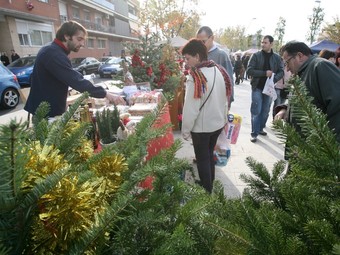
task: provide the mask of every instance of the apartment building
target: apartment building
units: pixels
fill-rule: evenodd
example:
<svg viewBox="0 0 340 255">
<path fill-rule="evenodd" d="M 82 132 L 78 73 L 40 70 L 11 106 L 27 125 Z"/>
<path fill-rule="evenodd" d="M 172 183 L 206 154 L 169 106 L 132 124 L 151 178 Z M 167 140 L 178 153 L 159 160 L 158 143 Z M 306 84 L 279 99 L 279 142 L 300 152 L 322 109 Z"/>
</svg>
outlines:
<svg viewBox="0 0 340 255">
<path fill-rule="evenodd" d="M 78 52 L 75 56 L 79 57 L 88 56 L 99 58 L 105 55 L 119 56 L 124 47 L 122 43 L 129 41 L 138 41 L 139 25 L 138 20 L 139 0 L 0 0 L 0 52 L 6 52 L 9 57 L 12 48 L 21 56 L 32 54 L 36 54 L 42 46 L 54 39 L 57 28 L 64 22 L 68 20 L 75 20 L 82 24 L 88 31 L 88 39 L 85 47 Z M 71 53 L 70 57 L 72 57 L 75 53 Z"/>
</svg>

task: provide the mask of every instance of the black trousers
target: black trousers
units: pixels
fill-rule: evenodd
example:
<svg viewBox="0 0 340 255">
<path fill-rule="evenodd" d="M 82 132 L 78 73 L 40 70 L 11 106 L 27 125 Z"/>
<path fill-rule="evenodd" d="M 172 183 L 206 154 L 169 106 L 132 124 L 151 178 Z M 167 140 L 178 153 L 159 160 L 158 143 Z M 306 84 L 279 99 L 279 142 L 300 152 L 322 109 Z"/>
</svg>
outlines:
<svg viewBox="0 0 340 255">
<path fill-rule="evenodd" d="M 215 177 L 215 165 L 214 156 L 213 152 L 216 145 L 217 139 L 222 130 L 222 128 L 216 131 L 208 133 L 197 133 L 191 132 L 192 140 L 196 159 L 198 172 L 200 180 L 200 184 L 210 193 L 212 192 L 213 184 Z"/>
</svg>

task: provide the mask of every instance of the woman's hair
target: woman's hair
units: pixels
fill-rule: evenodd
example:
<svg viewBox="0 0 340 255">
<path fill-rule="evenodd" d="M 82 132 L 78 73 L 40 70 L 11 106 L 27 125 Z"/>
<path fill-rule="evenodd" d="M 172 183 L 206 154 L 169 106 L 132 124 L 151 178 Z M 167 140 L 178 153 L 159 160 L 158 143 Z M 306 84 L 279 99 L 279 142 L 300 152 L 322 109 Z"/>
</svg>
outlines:
<svg viewBox="0 0 340 255">
<path fill-rule="evenodd" d="M 333 57 L 334 59 L 336 54 L 335 53 L 335 52 L 325 49 L 321 50 L 319 53 L 319 57 L 320 57 L 324 58 L 328 60 Z"/>
<path fill-rule="evenodd" d="M 189 54 L 187 55 L 195 56 L 197 53 L 199 56 L 200 61 L 206 61 L 208 58 L 208 53 L 207 48 L 203 42 L 200 40 L 195 38 L 190 40 L 189 41 L 183 48 L 181 52 L 182 52 L 182 55 Z"/>
<path fill-rule="evenodd" d="M 336 60 L 335 64 L 339 67 L 340 67 L 340 59 L 339 61 L 340 57 L 340 48 L 339 46 L 335 52 L 335 60 Z"/>
<path fill-rule="evenodd" d="M 70 20 L 62 24 L 60 28 L 58 30 L 56 34 L 56 38 L 61 41 L 66 41 L 65 36 L 66 35 L 71 37 L 77 33 L 79 31 L 81 31 L 85 33 L 86 36 L 87 34 L 87 32 L 85 28 L 79 23 L 75 21 Z"/>
</svg>

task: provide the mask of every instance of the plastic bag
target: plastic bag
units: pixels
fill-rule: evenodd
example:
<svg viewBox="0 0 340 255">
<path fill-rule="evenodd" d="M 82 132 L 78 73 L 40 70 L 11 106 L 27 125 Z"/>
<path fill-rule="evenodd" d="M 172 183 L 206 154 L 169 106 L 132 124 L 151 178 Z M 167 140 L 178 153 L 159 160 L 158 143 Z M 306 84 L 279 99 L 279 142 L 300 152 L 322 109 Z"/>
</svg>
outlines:
<svg viewBox="0 0 340 255">
<path fill-rule="evenodd" d="M 226 129 L 224 128 L 223 128 L 217 140 L 214 152 L 214 156 L 215 164 L 218 166 L 225 166 L 227 163 L 230 156 L 230 141 L 231 140 L 227 139 Z"/>
<path fill-rule="evenodd" d="M 274 77 L 275 74 L 273 72 L 270 78 L 269 76 L 267 79 L 263 90 L 262 93 L 267 95 L 271 97 L 274 101 L 275 100 L 277 99 L 277 95 L 275 90 Z"/>
</svg>

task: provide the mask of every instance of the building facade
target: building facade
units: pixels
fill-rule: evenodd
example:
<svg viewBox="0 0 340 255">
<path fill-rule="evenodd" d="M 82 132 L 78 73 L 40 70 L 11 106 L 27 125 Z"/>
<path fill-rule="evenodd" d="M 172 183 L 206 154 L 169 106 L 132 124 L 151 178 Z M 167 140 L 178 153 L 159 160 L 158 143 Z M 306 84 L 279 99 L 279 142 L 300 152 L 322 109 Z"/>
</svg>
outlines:
<svg viewBox="0 0 340 255">
<path fill-rule="evenodd" d="M 70 20 L 74 20 L 82 24 L 88 30 L 88 36 L 86 46 L 77 53 L 71 53 L 69 57 L 82 57 L 89 56 L 98 58 L 109 55 L 120 56 L 122 50 L 124 49 L 123 42 L 132 41 L 138 41 L 139 27 L 138 22 L 139 0 L 1 0 L 0 5 L 0 47 L 0 52 L 6 52 L 7 56 L 10 56 L 10 50 L 13 49 L 21 56 L 32 54 L 36 54 L 43 45 L 50 42 L 54 39 L 57 28 L 64 22 Z"/>
</svg>

